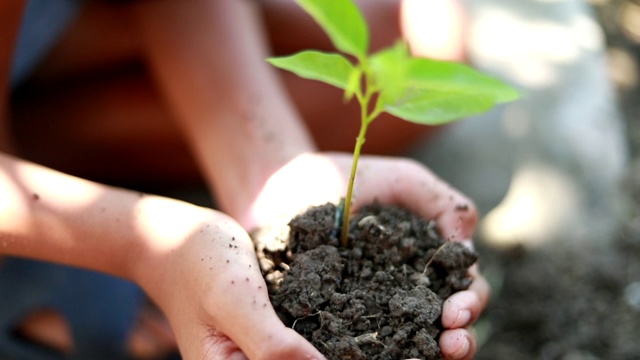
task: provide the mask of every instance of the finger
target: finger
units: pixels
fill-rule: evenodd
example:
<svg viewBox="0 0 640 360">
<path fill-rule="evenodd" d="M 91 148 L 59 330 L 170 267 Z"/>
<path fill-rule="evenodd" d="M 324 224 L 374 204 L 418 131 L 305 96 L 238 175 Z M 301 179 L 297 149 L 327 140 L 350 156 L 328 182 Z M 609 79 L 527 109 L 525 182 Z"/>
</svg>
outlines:
<svg viewBox="0 0 640 360">
<path fill-rule="evenodd" d="M 274 315 L 269 314 L 261 317 L 253 317 L 246 320 L 238 319 L 237 326 L 226 331 L 233 340 L 251 360 L 283 359 L 302 360 L 309 360 L 311 359 L 322 360 L 326 359 L 315 348 L 300 335 L 293 330 L 284 326 L 271 309 L 269 309 Z"/>
<path fill-rule="evenodd" d="M 473 265 L 469 271 L 474 280 L 471 285 L 467 290 L 456 293 L 449 297 L 443 304 L 442 321 L 443 328 L 451 329 L 462 328 L 471 325 L 480 315 L 488 302 L 490 294 L 490 288 L 488 283 L 484 277 L 480 275 L 477 269 L 477 265 Z"/>
<path fill-rule="evenodd" d="M 477 350 L 477 343 L 472 329 L 456 329 L 452 330 L 447 330 L 442 333 L 439 340 L 439 344 L 443 357 L 448 360 L 468 360 L 473 358 Z"/>
<path fill-rule="evenodd" d="M 373 200 L 400 205 L 415 212 L 424 218 L 436 220 L 444 238 L 451 240 L 459 240 L 471 238 L 478 220 L 477 212 L 473 202 L 432 173 L 421 164 L 415 161 L 407 159 L 377 158 L 371 157 L 364 161 L 358 174 L 360 178 L 360 184 L 367 184 L 357 190 L 357 204 L 364 204 Z"/>
<path fill-rule="evenodd" d="M 286 328 L 268 305 L 270 314 L 263 314 L 262 317 L 252 317 L 246 320 L 241 319 L 237 319 L 238 326 L 233 326 L 233 329 L 226 330 L 231 338 L 246 355 L 248 359 L 255 360 L 279 359 L 308 360 L 312 359 L 321 360 L 325 359 L 315 348 L 300 335 L 290 328 Z"/>
<path fill-rule="evenodd" d="M 424 218 L 436 220 L 443 237 L 448 240 L 460 240 L 472 238 L 478 219 L 477 210 L 471 200 L 417 162 L 410 161 L 399 166 L 407 167 L 399 174 L 405 174 L 399 180 L 394 182 L 393 193 L 401 203 L 405 204 Z"/>
<path fill-rule="evenodd" d="M 202 343 L 204 356 L 198 357 L 207 360 L 248 360 L 247 356 L 242 351 L 228 336 L 214 329 L 209 329 Z M 184 357 L 188 359 L 190 357 Z"/>
</svg>

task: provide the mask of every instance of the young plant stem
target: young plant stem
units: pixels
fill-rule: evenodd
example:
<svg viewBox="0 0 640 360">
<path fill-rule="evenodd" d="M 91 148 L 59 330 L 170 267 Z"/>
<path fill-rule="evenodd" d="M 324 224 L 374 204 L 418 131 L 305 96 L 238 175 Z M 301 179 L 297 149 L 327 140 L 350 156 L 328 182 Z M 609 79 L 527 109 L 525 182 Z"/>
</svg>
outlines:
<svg viewBox="0 0 640 360">
<path fill-rule="evenodd" d="M 371 85 L 371 81 L 368 69 L 365 62 L 361 62 L 366 78 L 365 85 L 366 89 L 364 97 L 358 90 L 355 95 L 360 103 L 361 111 L 361 125 L 353 153 L 353 159 L 349 179 L 346 197 L 345 197 L 341 236 L 341 243 L 344 248 L 348 245 L 348 238 L 349 224 L 354 185 L 360 155 L 362 147 L 366 140 L 366 134 L 369 124 L 380 114 L 380 110 L 376 107 L 369 115 L 368 113 L 370 102 L 376 92 Z"/>
<path fill-rule="evenodd" d="M 356 174 L 361 148 L 365 141 L 365 136 L 368 126 L 367 122 L 363 121 L 360 130 L 354 150 L 352 164 L 346 196 L 344 204 L 344 208 L 342 226 L 341 239 L 341 243 L 344 248 L 348 245 L 348 235 L 350 216 L 350 211 Z"/>
</svg>

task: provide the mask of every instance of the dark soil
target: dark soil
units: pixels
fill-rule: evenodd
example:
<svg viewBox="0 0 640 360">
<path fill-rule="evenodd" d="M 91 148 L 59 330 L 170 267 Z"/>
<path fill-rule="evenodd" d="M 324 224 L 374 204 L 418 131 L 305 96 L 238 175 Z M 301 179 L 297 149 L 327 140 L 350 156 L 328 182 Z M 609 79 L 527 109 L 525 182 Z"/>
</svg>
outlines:
<svg viewBox="0 0 640 360">
<path fill-rule="evenodd" d="M 335 205 L 328 204 L 312 209 L 291 221 L 288 246 L 258 245 L 258 252 L 269 288 L 272 302 L 283 322 L 301 334 L 330 359 L 441 359 L 437 339 L 441 329 L 439 322 L 443 300 L 453 293 L 467 288 L 471 281 L 466 271 L 477 259 L 477 255 L 459 243 L 445 241 L 437 232 L 435 223 L 423 220 L 405 210 L 390 206 L 374 205 L 365 208 L 350 221 L 349 247 L 345 248 L 338 244 Z"/>
<path fill-rule="evenodd" d="M 564 243 L 559 241 L 554 244 L 533 250 L 516 249 L 490 253 L 482 250 L 483 260 L 493 260 L 492 268 L 501 268 L 503 283 L 493 287 L 494 297 L 481 323 L 488 339 L 476 358 L 489 360 L 504 359 L 532 360 L 539 359 L 594 360 L 598 359 L 617 360 L 640 359 L 640 242 L 640 217 L 620 231 L 612 243 L 605 239 L 599 244 L 588 241 L 581 243 Z"/>
</svg>

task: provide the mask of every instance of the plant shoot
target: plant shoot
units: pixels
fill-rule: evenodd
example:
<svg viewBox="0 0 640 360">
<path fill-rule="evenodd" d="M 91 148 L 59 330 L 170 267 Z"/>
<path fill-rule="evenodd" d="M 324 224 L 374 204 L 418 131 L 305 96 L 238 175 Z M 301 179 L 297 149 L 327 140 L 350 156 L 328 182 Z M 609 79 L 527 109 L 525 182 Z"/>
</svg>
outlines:
<svg viewBox="0 0 640 360">
<path fill-rule="evenodd" d="M 352 0 L 295 0 L 301 7 L 314 18 L 326 33 L 339 53 L 329 53 L 311 50 L 306 50 L 290 56 L 269 58 L 268 62 L 279 68 L 290 71 L 304 78 L 321 81 L 344 90 L 344 98 L 348 101 L 354 98 L 359 102 L 361 110 L 360 121 L 361 125 L 353 153 L 353 159 L 344 206 L 341 235 L 342 245 L 347 247 L 350 210 L 357 167 L 362 147 L 365 142 L 368 127 L 381 113 L 386 112 L 404 120 L 425 125 L 440 125 L 487 111 L 497 104 L 512 101 L 518 98 L 518 92 L 501 81 L 459 63 L 412 57 L 406 44 L 399 41 L 395 45 L 372 54 L 368 54 L 369 32 L 367 24 L 359 9 Z"/>
</svg>

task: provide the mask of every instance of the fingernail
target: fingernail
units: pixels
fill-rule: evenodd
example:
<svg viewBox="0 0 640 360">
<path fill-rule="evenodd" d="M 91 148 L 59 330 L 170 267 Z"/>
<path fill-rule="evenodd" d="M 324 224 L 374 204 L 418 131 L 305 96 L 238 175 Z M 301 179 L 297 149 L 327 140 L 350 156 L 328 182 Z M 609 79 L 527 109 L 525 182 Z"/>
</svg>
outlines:
<svg viewBox="0 0 640 360">
<path fill-rule="evenodd" d="M 463 327 L 467 325 L 471 318 L 471 314 L 469 310 L 463 309 L 462 309 L 458 311 L 456 319 L 454 322 L 453 326 L 454 328 Z"/>
<path fill-rule="evenodd" d="M 463 336 L 462 342 L 461 342 L 459 350 L 453 354 L 452 355 L 452 359 L 461 359 L 465 358 L 468 354 L 470 348 L 470 344 L 469 339 L 465 336 Z"/>
</svg>

